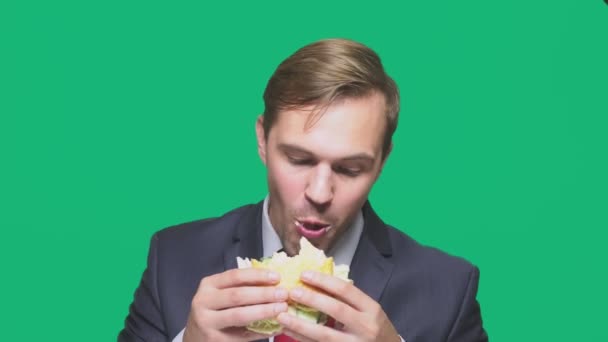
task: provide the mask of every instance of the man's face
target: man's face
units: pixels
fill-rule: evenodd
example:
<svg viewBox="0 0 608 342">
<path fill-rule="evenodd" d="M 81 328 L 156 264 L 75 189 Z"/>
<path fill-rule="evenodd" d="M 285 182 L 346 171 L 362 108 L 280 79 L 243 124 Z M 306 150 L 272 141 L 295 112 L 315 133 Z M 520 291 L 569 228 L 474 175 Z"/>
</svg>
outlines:
<svg viewBox="0 0 608 342">
<path fill-rule="evenodd" d="M 382 95 L 376 93 L 363 98 L 342 100 L 332 105 L 311 127 L 307 127 L 311 107 L 281 112 L 265 140 L 261 116 L 256 125 L 259 155 L 267 168 L 269 195 L 269 213 L 270 219 L 281 240 L 286 251 L 292 255 L 298 253 L 300 237 L 304 236 L 317 247 L 327 251 L 350 225 L 367 198 L 372 186 L 378 177 L 383 166 L 382 145 L 385 128 L 384 99 Z"/>
</svg>

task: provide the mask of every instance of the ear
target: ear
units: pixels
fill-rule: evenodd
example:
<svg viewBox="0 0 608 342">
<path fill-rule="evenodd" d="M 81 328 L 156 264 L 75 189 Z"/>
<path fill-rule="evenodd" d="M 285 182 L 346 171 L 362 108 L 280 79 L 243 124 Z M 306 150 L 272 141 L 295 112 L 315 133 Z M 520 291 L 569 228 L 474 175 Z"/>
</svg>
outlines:
<svg viewBox="0 0 608 342">
<path fill-rule="evenodd" d="M 263 120 L 263 115 L 260 115 L 256 121 L 256 133 L 258 153 L 265 166 L 266 164 L 266 138 L 264 133 Z"/>
</svg>

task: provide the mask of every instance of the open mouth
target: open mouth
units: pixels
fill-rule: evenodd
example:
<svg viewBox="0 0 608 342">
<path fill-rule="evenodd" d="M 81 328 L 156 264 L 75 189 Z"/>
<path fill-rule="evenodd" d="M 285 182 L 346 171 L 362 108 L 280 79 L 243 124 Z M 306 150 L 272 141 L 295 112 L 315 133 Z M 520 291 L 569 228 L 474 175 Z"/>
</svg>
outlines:
<svg viewBox="0 0 608 342">
<path fill-rule="evenodd" d="M 318 238 L 322 236 L 330 229 L 331 229 L 331 225 L 326 223 L 321 222 L 312 220 L 296 220 L 295 223 L 296 226 L 301 235 L 309 239 Z"/>
</svg>

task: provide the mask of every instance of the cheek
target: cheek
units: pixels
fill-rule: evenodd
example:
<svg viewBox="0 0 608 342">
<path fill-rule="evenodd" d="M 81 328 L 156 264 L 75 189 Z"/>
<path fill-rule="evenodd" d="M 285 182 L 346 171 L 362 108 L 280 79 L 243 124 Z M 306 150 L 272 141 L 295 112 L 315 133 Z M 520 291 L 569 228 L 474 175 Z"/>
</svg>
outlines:
<svg viewBox="0 0 608 342">
<path fill-rule="evenodd" d="M 373 185 L 373 179 L 362 179 L 356 182 L 351 182 L 347 184 L 342 184 L 340 191 L 337 197 L 335 202 L 340 204 L 342 210 L 347 211 L 355 211 L 359 209 L 363 204 L 367 198 L 372 185 Z"/>
<path fill-rule="evenodd" d="M 281 165 L 281 163 L 269 163 L 268 166 L 269 178 L 274 192 L 284 201 L 291 203 L 303 194 L 305 184 L 303 175 L 295 172 L 287 166 Z"/>
</svg>

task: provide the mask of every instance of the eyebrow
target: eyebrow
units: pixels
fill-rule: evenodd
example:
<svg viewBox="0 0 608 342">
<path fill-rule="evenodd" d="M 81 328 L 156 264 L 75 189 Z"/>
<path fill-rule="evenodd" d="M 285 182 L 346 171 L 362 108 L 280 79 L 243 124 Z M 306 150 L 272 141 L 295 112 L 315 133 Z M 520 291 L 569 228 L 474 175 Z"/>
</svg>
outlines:
<svg viewBox="0 0 608 342">
<path fill-rule="evenodd" d="M 371 155 L 367 153 L 361 152 L 363 153 L 358 153 L 341 158 L 339 159 L 342 161 L 367 161 L 371 163 L 375 162 L 375 158 Z M 278 145 L 278 149 L 284 152 L 293 152 L 310 155 L 315 155 L 307 150 L 303 148 L 296 145 L 282 143 Z"/>
</svg>

